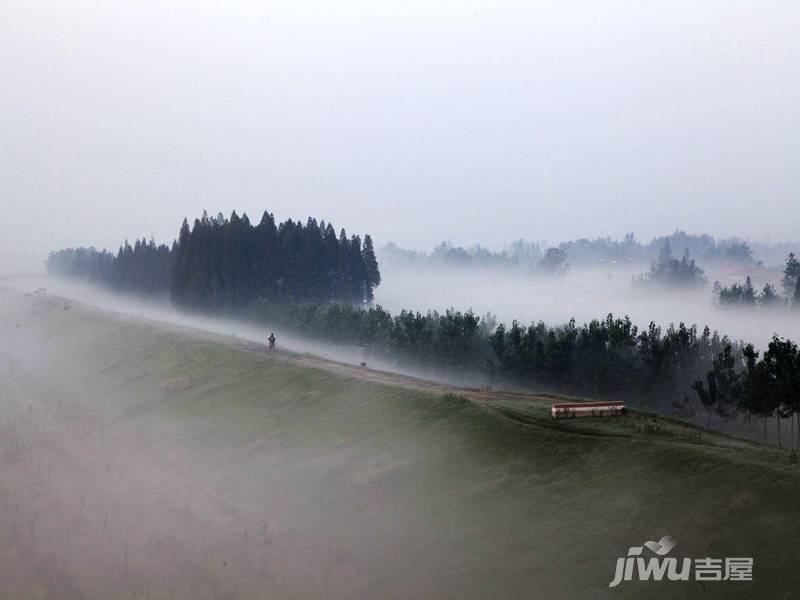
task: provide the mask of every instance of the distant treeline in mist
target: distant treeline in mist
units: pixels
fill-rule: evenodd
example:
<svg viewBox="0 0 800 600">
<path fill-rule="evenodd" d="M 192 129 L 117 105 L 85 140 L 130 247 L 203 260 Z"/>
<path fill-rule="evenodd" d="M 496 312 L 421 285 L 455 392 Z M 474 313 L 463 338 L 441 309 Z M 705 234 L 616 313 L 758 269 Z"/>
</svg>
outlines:
<svg viewBox="0 0 800 600">
<path fill-rule="evenodd" d="M 280 302 L 357 303 L 371 302 L 381 278 L 370 235 L 348 237 L 344 229 L 337 234 L 332 225 L 309 218 L 305 224 L 291 219 L 277 225 L 271 213 L 265 212 L 259 224 L 253 227 L 246 214 L 240 217 L 234 211 L 229 220 L 220 215 L 209 218 L 206 213 L 191 226 L 184 220 L 177 240 L 169 247 L 142 240 L 131 245 L 126 241 L 116 255 L 91 248 L 64 249 L 50 254 L 46 266 L 49 273 L 81 278 L 106 285 L 115 290 L 146 295 L 168 295 L 177 307 L 213 312 L 239 310 L 260 297 Z"/>
<path fill-rule="evenodd" d="M 548 252 L 556 250 L 562 252 L 565 260 L 574 266 L 593 265 L 600 263 L 632 263 L 645 264 L 657 258 L 666 241 L 679 253 L 687 251 L 702 263 L 727 263 L 743 265 L 755 265 L 759 259 L 769 266 L 779 261 L 796 245 L 788 243 L 749 242 L 733 237 L 719 239 L 707 234 L 689 234 L 684 231 L 677 231 L 669 235 L 656 237 L 646 244 L 638 241 L 633 233 L 629 233 L 622 240 L 609 238 L 581 239 L 561 243 L 556 246 L 548 246 L 540 242 L 515 241 L 499 252 L 493 252 L 479 245 L 463 248 L 444 241 L 430 253 L 404 249 L 391 242 L 380 250 L 381 259 L 390 264 L 404 264 L 491 267 L 521 267 L 531 269 L 537 268 Z"/>
<path fill-rule="evenodd" d="M 171 280 L 175 246 L 158 245 L 152 240 L 136 240 L 132 247 L 126 240 L 116 255 L 105 250 L 99 251 L 92 247 L 86 248 L 69 248 L 49 253 L 46 265 L 48 273 L 84 279 L 90 282 L 105 285 L 118 291 L 146 295 L 159 295 L 168 293 Z"/>
<path fill-rule="evenodd" d="M 638 286 L 658 286 L 664 288 L 691 288 L 700 286 L 706 283 L 706 278 L 702 269 L 696 265 L 695 260 L 691 258 L 690 251 L 685 249 L 682 258 L 678 259 L 672 255 L 670 240 L 666 238 L 657 258 L 652 261 L 649 271 L 633 278 L 633 283 Z"/>
<path fill-rule="evenodd" d="M 713 289 L 714 298 L 721 308 L 729 309 L 733 308 L 767 310 L 790 307 L 794 310 L 800 310 L 800 262 L 790 251 L 785 263 L 781 285 L 783 292 L 783 297 L 780 296 L 774 284 L 766 282 L 760 291 L 756 290 L 749 275 L 745 279 L 742 284 L 734 283 L 730 286 L 722 286 L 719 282 L 715 282 Z"/>
</svg>

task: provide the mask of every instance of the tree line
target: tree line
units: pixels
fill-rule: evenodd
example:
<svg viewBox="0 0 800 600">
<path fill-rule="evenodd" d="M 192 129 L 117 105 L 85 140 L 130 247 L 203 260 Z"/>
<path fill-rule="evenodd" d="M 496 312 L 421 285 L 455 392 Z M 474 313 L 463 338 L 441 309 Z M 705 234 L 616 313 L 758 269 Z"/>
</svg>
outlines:
<svg viewBox="0 0 800 600">
<path fill-rule="evenodd" d="M 592 239 L 582 238 L 563 242 L 555 246 L 549 246 L 541 242 L 514 241 L 501 251 L 492 251 L 477 244 L 467 248 L 443 242 L 435 247 L 431 253 L 401 248 L 392 242 L 387 243 L 381 250 L 381 258 L 390 264 L 500 268 L 521 268 L 535 272 L 547 252 L 561 251 L 565 260 L 576 266 L 590 266 L 604 263 L 609 264 L 644 264 L 657 259 L 665 244 L 689 253 L 704 263 L 713 264 L 757 265 L 754 248 L 771 260 L 778 248 L 786 248 L 787 244 L 750 243 L 734 237 L 719 239 L 707 234 L 690 234 L 680 230 L 668 235 L 656 237 L 646 243 L 637 240 L 633 232 L 626 234 L 623 239 L 600 237 Z"/>
<path fill-rule="evenodd" d="M 122 292 L 144 295 L 165 295 L 169 290 L 175 245 L 171 248 L 165 245 L 158 245 L 152 240 L 136 240 L 132 247 L 126 239 L 116 255 L 104 250 L 98 251 L 94 248 L 69 248 L 50 253 L 46 262 L 47 273 L 85 279 L 90 282 L 101 284 Z"/>
<path fill-rule="evenodd" d="M 633 283 L 638 286 L 655 286 L 661 288 L 692 288 L 704 285 L 706 281 L 703 269 L 696 265 L 695 260 L 691 258 L 689 249 L 685 248 L 682 258 L 678 259 L 673 256 L 669 239 L 667 238 L 656 259 L 652 260 L 649 272 L 633 277 Z"/>
<path fill-rule="evenodd" d="M 706 327 L 688 326 L 682 323 L 662 328 L 653 323 L 641 331 L 628 319 L 611 316 L 579 325 L 573 320 L 556 327 L 540 322 L 523 325 L 514 320 L 510 326 L 497 322 L 491 314 L 480 317 L 471 311 L 419 312 L 404 310 L 394 316 L 380 306 L 360 307 L 349 305 L 286 304 L 260 300 L 247 307 L 245 316 L 261 324 L 280 325 L 308 337 L 361 348 L 367 355 L 412 366 L 423 366 L 468 375 L 480 374 L 490 383 L 511 383 L 523 387 L 602 399 L 622 399 L 663 412 L 675 412 L 685 417 L 705 412 L 706 425 L 710 427 L 713 415 L 726 421 L 763 419 L 766 440 L 768 419 L 775 418 L 779 445 L 782 421 L 797 422 L 797 444 L 800 449 L 800 354 L 794 342 L 775 337 L 761 357 L 752 345 L 734 341 Z"/>
<path fill-rule="evenodd" d="M 800 309 L 800 262 L 791 251 L 785 262 L 781 283 L 783 290 L 783 298 L 779 295 L 775 286 L 768 281 L 758 293 L 755 288 L 749 275 L 745 279 L 744 283 L 734 283 L 730 286 L 722 286 L 718 281 L 714 283 L 713 292 L 714 298 L 721 308 L 770 309 L 781 307 L 790 307 L 794 309 Z"/>
<path fill-rule="evenodd" d="M 78 277 L 106 285 L 114 290 L 150 295 L 168 295 L 174 304 L 182 308 L 214 312 L 240 310 L 258 298 L 282 302 L 349 303 L 360 304 L 371 302 L 381 277 L 370 236 L 347 235 L 344 228 L 337 234 L 332 224 L 309 218 L 306 223 L 290 220 L 277 224 L 272 214 L 265 212 L 260 222 L 253 227 L 245 213 L 240 218 L 234 210 L 229 220 L 222 215 L 210 217 L 205 213 L 191 227 L 185 218 L 176 241 L 170 247 L 138 239 L 132 247 L 126 240 L 116 255 L 91 248 L 70 248 L 50 253 L 46 265 L 49 273 Z"/>
<path fill-rule="evenodd" d="M 481 317 L 471 311 L 419 312 L 404 310 L 394 316 L 380 306 L 361 308 L 347 305 L 281 304 L 261 299 L 246 309 L 245 315 L 259 323 L 282 326 L 309 337 L 362 348 L 372 356 L 409 364 L 449 369 L 464 373 L 480 373 L 489 380 L 601 398 L 648 399 L 653 403 L 669 409 L 672 399 L 691 393 L 691 382 L 704 375 L 717 355 L 727 346 L 738 349 L 740 345 L 706 328 L 699 332 L 696 326 L 669 326 L 665 331 L 653 323 L 642 332 L 627 318 L 608 317 L 579 325 L 573 320 L 562 326 L 550 326 L 540 322 L 525 326 L 514 320 L 510 325 L 498 324 L 492 314 Z"/>
<path fill-rule="evenodd" d="M 763 420 L 764 439 L 767 440 L 767 424 L 769 419 L 775 418 L 778 445 L 782 446 L 781 433 L 781 422 L 789 418 L 791 430 L 796 429 L 796 446 L 800 449 L 800 352 L 793 341 L 774 336 L 761 357 L 749 343 L 739 349 L 727 344 L 714 360 L 704 379 L 696 379 L 692 386 L 707 413 L 707 426 L 711 424 L 712 414 L 729 420 L 743 414 L 750 422 L 754 416 Z M 795 441 L 790 439 L 790 445 Z"/>
</svg>

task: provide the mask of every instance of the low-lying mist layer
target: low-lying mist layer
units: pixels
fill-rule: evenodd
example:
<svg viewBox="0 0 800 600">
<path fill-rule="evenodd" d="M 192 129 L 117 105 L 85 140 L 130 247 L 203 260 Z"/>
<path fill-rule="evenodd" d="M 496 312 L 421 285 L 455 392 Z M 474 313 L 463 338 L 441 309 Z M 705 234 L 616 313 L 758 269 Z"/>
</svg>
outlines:
<svg viewBox="0 0 800 600">
<path fill-rule="evenodd" d="M 376 302 L 392 312 L 407 309 L 424 311 L 434 309 L 442 311 L 452 307 L 461 310 L 471 309 L 480 316 L 490 311 L 500 321 L 508 324 L 515 319 L 524 324 L 541 320 L 550 325 L 562 324 L 574 317 L 580 323 L 603 317 L 610 313 L 620 317 L 627 314 L 638 327 L 645 327 L 652 321 L 661 326 L 671 323 L 697 324 L 701 328 L 705 325 L 734 339 L 744 340 L 763 348 L 774 334 L 800 340 L 800 316 L 783 311 L 747 313 L 721 310 L 715 305 L 710 285 L 695 290 L 644 292 L 636 289 L 630 278 L 641 271 L 612 266 L 592 269 L 572 269 L 559 277 L 538 277 L 509 271 L 453 269 L 382 265 L 383 282 L 376 292 Z M 764 271 L 754 277 L 754 284 L 760 286 L 768 281 L 779 283 L 781 272 Z M 745 278 L 720 272 L 710 272 L 706 275 L 711 283 L 718 278 L 724 285 Z"/>
<path fill-rule="evenodd" d="M 466 386 L 527 389 L 539 392 L 547 391 L 598 398 L 624 399 L 634 406 L 675 415 L 723 430 L 781 443 L 781 420 L 768 419 L 754 428 L 753 417 L 775 417 L 775 411 L 756 409 L 753 399 L 767 392 L 763 390 L 716 399 L 696 390 L 698 380 L 705 383 L 709 370 L 731 340 L 690 328 L 640 329 L 637 335 L 629 321 L 604 319 L 587 325 L 525 328 L 495 327 L 492 315 L 478 323 L 470 314 L 420 315 L 408 313 L 392 316 L 379 308 L 366 311 L 345 305 L 312 305 L 259 302 L 229 319 L 176 311 L 165 301 L 143 300 L 62 278 L 9 278 L 8 283 L 24 290 L 46 285 L 53 292 L 119 312 L 173 323 L 262 344 L 270 331 L 277 332 L 280 347 L 355 364 L 367 362 L 370 367 Z M 746 315 L 750 324 L 772 317 L 794 323 L 795 308 L 782 307 L 776 312 L 763 309 Z M 743 347 L 734 337 L 731 345 L 735 371 L 743 373 Z M 649 295 L 654 305 L 667 294 L 673 299 L 698 297 L 696 290 Z M 784 419 L 796 410 L 788 398 L 780 397 L 780 413 Z M 565 285 L 567 277 L 528 279 L 532 282 Z M 788 429 L 790 444 L 795 443 L 793 418 L 782 424 Z M 744 312 L 716 309 L 716 314 L 745 316 Z M 641 291 L 628 292 L 645 299 Z"/>
<path fill-rule="evenodd" d="M 653 420 L 651 438 L 630 437 L 624 430 L 597 435 L 512 420 L 471 402 L 344 378 L 245 352 L 176 331 L 40 298 L 4 291 L 0 293 L 0 410 L 4 431 L 1 459 L 0 595 L 4 597 L 114 598 L 403 597 L 674 597 L 675 589 L 700 596 L 700 584 L 626 584 L 609 592 L 615 561 L 631 546 L 667 533 L 676 539 L 681 556 L 754 556 L 756 583 L 713 583 L 711 591 L 726 597 L 787 597 L 800 581 L 791 566 L 797 530 L 794 505 L 799 490 L 797 469 L 783 453 L 751 445 L 716 447 L 682 442 Z"/>
<path fill-rule="evenodd" d="M 143 298 L 111 291 L 103 286 L 90 285 L 78 280 L 44 276 L 16 276 L 0 279 L 0 283 L 21 293 L 29 293 L 46 289 L 46 295 L 69 299 L 113 313 L 151 320 L 164 324 L 192 328 L 202 332 L 225 335 L 237 339 L 266 344 L 268 335 L 272 332 L 276 334 L 278 347 L 301 353 L 306 353 L 328 359 L 356 365 L 368 360 L 369 366 L 377 369 L 442 381 L 477 386 L 485 384 L 485 378 L 480 374 L 470 376 L 460 373 L 456 376 L 451 372 L 430 366 L 403 364 L 368 354 L 364 348 L 299 335 L 278 323 L 261 322 L 257 324 L 240 318 L 206 315 L 178 310 L 165 299 Z"/>
</svg>

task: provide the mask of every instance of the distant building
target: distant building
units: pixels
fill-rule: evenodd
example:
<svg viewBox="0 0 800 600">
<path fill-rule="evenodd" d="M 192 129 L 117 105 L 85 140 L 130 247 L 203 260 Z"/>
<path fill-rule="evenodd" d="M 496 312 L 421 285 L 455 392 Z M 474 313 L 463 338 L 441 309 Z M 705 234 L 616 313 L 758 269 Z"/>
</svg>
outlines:
<svg viewBox="0 0 800 600">
<path fill-rule="evenodd" d="M 625 403 L 621 401 L 610 401 L 606 402 L 587 402 L 565 403 L 553 403 L 552 410 L 552 418 L 568 418 L 592 416 L 619 416 L 625 413 Z"/>
</svg>

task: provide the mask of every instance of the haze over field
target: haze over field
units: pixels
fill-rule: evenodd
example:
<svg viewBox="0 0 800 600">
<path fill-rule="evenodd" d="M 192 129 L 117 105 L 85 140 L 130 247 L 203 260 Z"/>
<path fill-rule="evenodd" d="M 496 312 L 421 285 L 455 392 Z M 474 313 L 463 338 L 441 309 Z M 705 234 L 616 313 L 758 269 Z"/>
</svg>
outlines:
<svg viewBox="0 0 800 600">
<path fill-rule="evenodd" d="M 679 228 L 753 238 L 792 239 L 800 228 L 800 172 L 800 79 L 793 75 L 800 60 L 800 8 L 792 0 L 680 2 L 518 2 L 408 2 L 399 7 L 355 0 L 344 2 L 127 2 L 35 0 L 5 3 L 0 21 L 0 67 L 4 84 L 0 149 L 0 273 L 39 270 L 49 249 L 85 244 L 116 249 L 122 240 L 150 236 L 171 243 L 182 217 L 237 209 L 257 218 L 266 207 L 282 218 L 314 216 L 372 233 L 378 246 L 390 240 L 425 249 L 445 238 L 466 245 L 479 242 L 498 248 L 514 238 L 558 240 L 635 232 L 643 239 Z"/>
<path fill-rule="evenodd" d="M 797 525 L 793 508 L 798 490 L 797 467 L 784 452 L 641 415 L 606 424 L 554 424 L 548 416 L 549 399 L 480 402 L 334 374 L 327 369 L 301 367 L 279 354 L 267 356 L 193 333 L 74 305 L 65 310 L 60 300 L 0 289 L 0 573 L 0 598 L 108 599 L 145 597 L 187 599 L 451 597 L 675 598 L 673 585 L 688 597 L 779 597 L 797 585 L 798 572 L 791 568 Z M 705 587 L 699 582 L 629 582 L 609 590 L 617 554 L 667 530 L 677 541 L 682 555 L 755 556 L 757 580 Z"/>
<path fill-rule="evenodd" d="M 456 598 L 796 598 L 800 472 L 800 4 L 795 0 L 411 0 L 397 4 L 358 0 L 9 0 L 0 14 L 0 600 L 188 600 Z"/>
<path fill-rule="evenodd" d="M 100 308 L 112 314 L 150 320 L 165 325 L 191 328 L 200 335 L 215 334 L 265 345 L 269 332 L 275 332 L 278 337 L 278 347 L 350 364 L 359 364 L 368 358 L 370 367 L 403 374 L 432 377 L 440 380 L 453 381 L 448 374 L 436 369 L 413 368 L 370 356 L 361 348 L 345 345 L 328 343 L 299 335 L 277 324 L 258 324 L 239 319 L 220 316 L 196 314 L 179 311 L 162 300 L 149 300 L 115 293 L 101 287 L 59 278 L 43 276 L 0 278 L 0 284 L 21 293 L 44 287 L 49 295 L 70 299 L 92 307 Z M 457 380 L 463 384 L 468 382 L 462 374 Z M 483 378 L 475 378 L 473 384 L 483 384 Z"/>
<path fill-rule="evenodd" d="M 671 323 L 697 324 L 700 329 L 706 325 L 736 340 L 742 339 L 763 347 L 774 334 L 800 340 L 800 318 L 785 311 L 746 312 L 720 309 L 713 297 L 710 284 L 697 290 L 658 291 L 652 294 L 635 289 L 631 281 L 633 275 L 640 273 L 642 269 L 617 268 L 573 269 L 558 278 L 535 277 L 518 272 L 397 266 L 382 266 L 383 282 L 376 292 L 376 302 L 393 312 L 406 308 L 423 311 L 430 309 L 442 311 L 452 307 L 460 310 L 473 309 L 476 314 L 483 316 L 488 311 L 500 321 L 508 324 L 515 319 L 524 325 L 540 320 L 551 325 L 561 324 L 574 317 L 578 323 L 604 318 L 609 312 L 619 317 L 628 315 L 641 329 L 652 321 L 665 328 Z M 762 275 L 756 281 L 757 287 L 769 280 L 774 283 L 780 278 L 774 274 Z M 719 275 L 723 282 L 740 278 L 725 278 Z"/>
<path fill-rule="evenodd" d="M 559 278 L 533 278 L 514 273 L 485 271 L 477 275 L 468 271 L 384 266 L 382 270 L 384 281 L 377 291 L 375 302 L 393 313 L 405 309 L 422 311 L 471 310 L 483 318 L 488 312 L 500 322 L 509 324 L 515 319 L 525 325 L 542 320 L 549 325 L 560 325 L 573 318 L 580 323 L 602 318 L 611 313 L 619 317 L 628 315 L 637 326 L 645 329 L 651 321 L 664 328 L 671 323 L 697 324 L 700 329 L 706 325 L 735 340 L 745 340 L 762 349 L 774 334 L 800 340 L 800 320 L 784 311 L 747 312 L 723 310 L 714 304 L 710 286 L 694 291 L 677 291 L 670 293 L 639 293 L 631 287 L 631 273 L 623 269 L 612 274 L 602 270 L 574 270 Z M 356 364 L 368 357 L 360 350 L 313 341 L 294 334 L 279 325 L 256 325 L 230 319 L 181 313 L 163 301 L 145 301 L 110 292 L 101 288 L 59 278 L 32 276 L 6 279 L 4 283 L 24 292 L 45 286 L 52 293 L 116 312 L 134 316 L 143 315 L 155 320 L 194 327 L 201 330 L 237 336 L 259 342 L 265 341 L 268 326 L 278 332 L 281 345 L 296 351 L 308 352 Z M 400 366 L 370 357 L 370 365 L 402 372 L 410 372 Z"/>
</svg>

